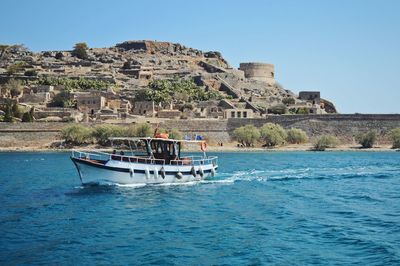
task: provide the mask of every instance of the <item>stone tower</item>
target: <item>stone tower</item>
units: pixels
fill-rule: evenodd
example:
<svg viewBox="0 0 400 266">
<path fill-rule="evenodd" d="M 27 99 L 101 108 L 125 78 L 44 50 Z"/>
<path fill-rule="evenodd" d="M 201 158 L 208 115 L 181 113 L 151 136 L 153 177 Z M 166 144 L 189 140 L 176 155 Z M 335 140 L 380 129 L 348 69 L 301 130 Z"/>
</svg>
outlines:
<svg viewBox="0 0 400 266">
<path fill-rule="evenodd" d="M 247 63 L 240 63 L 240 65 L 239 70 L 240 70 L 244 71 L 245 77 L 246 78 L 261 81 L 266 82 L 272 85 L 275 84 L 275 72 L 274 65 L 272 64 L 260 63 L 251 62 Z"/>
</svg>

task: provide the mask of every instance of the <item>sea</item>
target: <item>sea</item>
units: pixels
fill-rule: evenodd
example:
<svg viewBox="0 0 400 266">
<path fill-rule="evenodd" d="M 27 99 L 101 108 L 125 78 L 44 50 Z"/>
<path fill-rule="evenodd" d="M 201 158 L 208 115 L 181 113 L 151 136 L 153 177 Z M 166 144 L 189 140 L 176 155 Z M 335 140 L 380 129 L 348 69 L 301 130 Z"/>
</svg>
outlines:
<svg viewBox="0 0 400 266">
<path fill-rule="evenodd" d="M 211 153 L 219 157 L 219 170 L 217 176 L 210 180 L 185 184 L 135 185 L 106 184 L 98 186 L 82 186 L 74 166 L 69 158 L 70 154 L 62 152 L 9 152 L 0 154 L 0 265 L 400 265 L 400 152 L 259 152 Z"/>
</svg>

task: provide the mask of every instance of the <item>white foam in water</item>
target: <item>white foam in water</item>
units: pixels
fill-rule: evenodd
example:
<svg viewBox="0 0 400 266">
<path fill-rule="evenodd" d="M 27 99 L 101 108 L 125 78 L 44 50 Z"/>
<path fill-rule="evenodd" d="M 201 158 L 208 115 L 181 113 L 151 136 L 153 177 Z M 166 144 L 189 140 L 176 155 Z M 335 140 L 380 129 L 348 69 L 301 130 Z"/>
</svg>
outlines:
<svg viewBox="0 0 400 266">
<path fill-rule="evenodd" d="M 234 183 L 234 180 L 230 179 L 223 179 L 221 180 L 206 180 L 200 181 L 200 183 L 205 184 L 221 183 L 227 183 L 231 184 Z"/>
<path fill-rule="evenodd" d="M 115 185 L 119 187 L 130 188 L 139 188 L 147 186 L 148 185 L 144 183 L 132 184 L 120 184 L 116 183 Z"/>
</svg>

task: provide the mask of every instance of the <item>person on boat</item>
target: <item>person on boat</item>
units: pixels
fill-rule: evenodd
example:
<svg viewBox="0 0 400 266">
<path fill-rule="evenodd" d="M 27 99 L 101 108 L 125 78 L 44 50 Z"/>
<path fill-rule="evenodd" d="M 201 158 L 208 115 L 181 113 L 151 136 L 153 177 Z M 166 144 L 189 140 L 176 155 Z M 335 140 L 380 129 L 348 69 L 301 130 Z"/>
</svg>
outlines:
<svg viewBox="0 0 400 266">
<path fill-rule="evenodd" d="M 112 154 L 116 154 L 116 150 L 114 149 L 112 153 Z"/>
<path fill-rule="evenodd" d="M 122 155 L 124 155 L 124 151 L 121 150 L 120 153 L 120 155 L 124 156 Z"/>
</svg>

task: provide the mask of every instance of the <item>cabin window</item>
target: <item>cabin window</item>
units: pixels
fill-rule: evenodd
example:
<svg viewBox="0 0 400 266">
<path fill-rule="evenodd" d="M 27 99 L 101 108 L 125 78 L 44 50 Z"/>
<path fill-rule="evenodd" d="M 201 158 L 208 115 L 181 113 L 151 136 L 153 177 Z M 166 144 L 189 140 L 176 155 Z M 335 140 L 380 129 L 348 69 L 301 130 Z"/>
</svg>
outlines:
<svg viewBox="0 0 400 266">
<path fill-rule="evenodd" d="M 241 112 L 237 112 L 237 117 L 240 118 L 241 118 Z"/>
<path fill-rule="evenodd" d="M 85 100 L 80 101 L 83 103 L 81 104 L 85 104 Z"/>
<path fill-rule="evenodd" d="M 231 117 L 234 118 L 235 118 L 235 112 L 233 110 L 231 113 Z"/>
<path fill-rule="evenodd" d="M 247 111 L 244 111 L 243 114 L 243 118 L 247 118 Z"/>
</svg>

